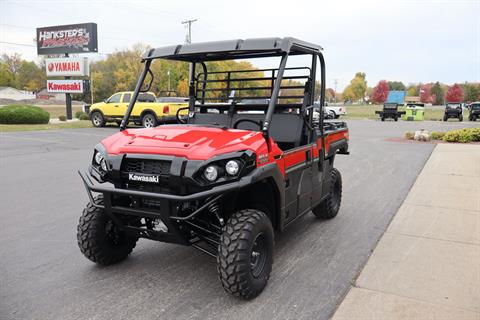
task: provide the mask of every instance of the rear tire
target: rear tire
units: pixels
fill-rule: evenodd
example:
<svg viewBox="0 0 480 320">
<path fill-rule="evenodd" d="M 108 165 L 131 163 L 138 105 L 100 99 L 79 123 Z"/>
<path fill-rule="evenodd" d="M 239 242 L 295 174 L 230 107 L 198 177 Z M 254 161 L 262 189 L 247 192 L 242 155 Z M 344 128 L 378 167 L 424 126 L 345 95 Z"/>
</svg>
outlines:
<svg viewBox="0 0 480 320">
<path fill-rule="evenodd" d="M 136 245 L 138 238 L 127 235 L 117 228 L 108 215 L 100 208 L 96 207 L 90 202 L 84 210 L 77 228 L 77 239 L 79 248 L 85 257 L 94 262 L 101 265 L 110 265 L 126 259 Z M 96 204 L 103 205 L 103 196 L 99 196 L 94 199 Z"/>
<path fill-rule="evenodd" d="M 328 198 L 311 210 L 317 218 L 326 219 L 331 219 L 335 217 L 338 213 L 340 208 L 341 203 L 342 191 L 342 179 L 341 174 L 336 168 L 332 168 L 330 175 L 330 180 Z"/>
<path fill-rule="evenodd" d="M 444 115 L 443 120 L 443 121 L 447 121 L 448 119 L 447 115 Z"/>
<path fill-rule="evenodd" d="M 151 113 L 147 113 L 143 115 L 141 122 L 142 122 L 142 126 L 146 128 L 152 128 L 157 126 L 158 125 L 158 121 L 155 115 Z"/>
<path fill-rule="evenodd" d="M 218 249 L 217 262 L 217 271 L 223 287 L 226 291 L 234 296 L 247 300 L 252 299 L 259 295 L 265 287 L 268 281 L 272 267 L 273 261 L 273 254 L 274 234 L 272 225 L 270 220 L 266 214 L 258 210 L 250 209 L 245 209 L 237 212 L 231 217 L 223 228 Z"/>
<path fill-rule="evenodd" d="M 104 118 L 102 113 L 98 111 L 94 111 L 91 115 L 91 119 L 92 123 L 95 127 L 104 127 L 106 122 Z"/>
<path fill-rule="evenodd" d="M 459 122 L 462 122 L 463 120 L 463 115 L 460 115 L 459 118 Z"/>
<path fill-rule="evenodd" d="M 381 121 L 385 121 L 385 117 L 381 117 Z"/>
<path fill-rule="evenodd" d="M 394 121 L 398 122 L 396 121 L 398 121 L 398 117 L 394 117 Z"/>
</svg>

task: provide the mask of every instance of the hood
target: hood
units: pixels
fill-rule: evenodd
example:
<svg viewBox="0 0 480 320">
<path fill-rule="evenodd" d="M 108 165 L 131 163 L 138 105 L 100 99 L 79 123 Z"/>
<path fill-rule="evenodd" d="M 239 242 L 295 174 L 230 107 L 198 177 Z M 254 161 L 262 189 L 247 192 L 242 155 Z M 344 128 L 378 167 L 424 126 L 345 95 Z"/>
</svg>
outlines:
<svg viewBox="0 0 480 320">
<path fill-rule="evenodd" d="M 92 109 L 96 107 L 97 108 L 101 107 L 101 106 L 105 105 L 105 102 L 99 102 L 91 104 L 90 109 Z"/>
<path fill-rule="evenodd" d="M 217 155 L 242 150 L 251 150 L 256 153 L 260 149 L 266 148 L 266 144 L 261 132 L 232 129 L 224 129 L 213 127 L 202 127 L 191 125 L 166 125 L 148 129 L 131 129 L 120 132 L 103 140 L 102 143 L 109 154 L 139 153 L 146 154 L 154 154 L 178 156 L 193 160 L 205 160 Z"/>
</svg>

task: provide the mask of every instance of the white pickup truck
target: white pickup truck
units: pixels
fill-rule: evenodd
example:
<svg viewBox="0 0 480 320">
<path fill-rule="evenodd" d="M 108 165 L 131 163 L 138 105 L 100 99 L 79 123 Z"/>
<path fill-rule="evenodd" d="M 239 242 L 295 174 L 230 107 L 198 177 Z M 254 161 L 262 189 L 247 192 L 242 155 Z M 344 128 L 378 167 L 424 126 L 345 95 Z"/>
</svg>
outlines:
<svg viewBox="0 0 480 320">
<path fill-rule="evenodd" d="M 328 103 L 327 102 L 324 108 L 325 112 L 325 118 L 328 119 L 338 119 L 341 115 L 345 115 L 347 114 L 345 105 L 328 105 Z M 315 120 L 319 118 L 319 104 L 315 103 L 314 114 L 313 116 Z"/>
</svg>

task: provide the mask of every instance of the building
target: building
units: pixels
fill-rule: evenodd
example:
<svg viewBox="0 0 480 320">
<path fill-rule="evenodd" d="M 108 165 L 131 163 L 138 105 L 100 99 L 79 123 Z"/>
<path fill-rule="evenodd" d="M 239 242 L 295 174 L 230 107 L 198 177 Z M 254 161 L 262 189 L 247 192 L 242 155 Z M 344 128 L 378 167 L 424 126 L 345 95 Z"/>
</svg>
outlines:
<svg viewBox="0 0 480 320">
<path fill-rule="evenodd" d="M 0 87 L 0 99 L 8 99 L 17 101 L 22 100 L 35 99 L 35 94 L 29 91 L 19 90 L 15 88 L 9 87 Z"/>
<path fill-rule="evenodd" d="M 420 103 L 420 97 L 418 96 L 406 96 L 405 98 L 405 102 L 406 104 L 411 103 Z"/>
<path fill-rule="evenodd" d="M 43 90 L 38 91 L 36 95 L 36 99 L 47 100 L 58 100 L 65 101 L 65 94 L 61 93 L 51 93 L 46 90 L 46 88 L 41 89 Z"/>
</svg>

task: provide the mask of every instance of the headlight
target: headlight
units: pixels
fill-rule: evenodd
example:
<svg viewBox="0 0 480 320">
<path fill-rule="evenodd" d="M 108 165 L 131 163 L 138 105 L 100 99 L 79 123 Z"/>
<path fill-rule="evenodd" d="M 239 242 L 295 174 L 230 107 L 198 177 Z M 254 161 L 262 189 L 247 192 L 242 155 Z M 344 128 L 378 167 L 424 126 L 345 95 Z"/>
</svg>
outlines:
<svg viewBox="0 0 480 320">
<path fill-rule="evenodd" d="M 239 166 L 238 162 L 234 160 L 231 160 L 226 163 L 225 170 L 227 173 L 228 174 L 233 176 L 237 174 L 239 171 Z"/>
<path fill-rule="evenodd" d="M 97 151 L 95 155 L 95 159 L 94 157 L 96 164 L 101 165 L 102 161 L 103 159 L 104 161 L 104 159 L 103 155 L 99 152 Z"/>
<path fill-rule="evenodd" d="M 203 173 L 205 178 L 209 181 L 212 182 L 216 180 L 218 176 L 218 171 L 216 167 L 214 166 L 209 166 L 205 168 L 204 173 Z"/>
<path fill-rule="evenodd" d="M 101 168 L 103 171 L 107 171 L 107 165 L 105 159 L 102 157 L 100 164 Z"/>
</svg>

